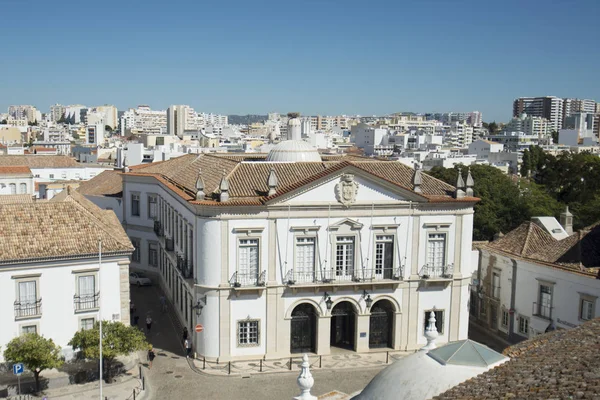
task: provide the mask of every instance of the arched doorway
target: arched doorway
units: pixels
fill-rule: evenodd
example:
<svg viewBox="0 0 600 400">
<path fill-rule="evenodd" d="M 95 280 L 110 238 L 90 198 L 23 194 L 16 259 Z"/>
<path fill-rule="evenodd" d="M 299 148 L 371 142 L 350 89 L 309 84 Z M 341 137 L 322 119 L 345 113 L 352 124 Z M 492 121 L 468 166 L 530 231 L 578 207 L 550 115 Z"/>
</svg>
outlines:
<svg viewBox="0 0 600 400">
<path fill-rule="evenodd" d="M 316 340 L 316 312 L 313 306 L 307 303 L 302 303 L 295 307 L 292 313 L 291 326 L 290 349 L 291 353 L 296 353 L 315 352 Z"/>
<path fill-rule="evenodd" d="M 331 315 L 332 315 L 331 322 L 331 335 L 330 346 L 339 347 L 349 349 L 354 349 L 355 335 L 355 312 L 354 308 L 350 302 L 344 301 L 336 305 L 332 310 Z"/>
<path fill-rule="evenodd" d="M 371 306 L 370 324 L 369 331 L 369 348 L 393 348 L 393 330 L 394 308 L 390 301 L 384 299 L 378 301 Z"/>
</svg>

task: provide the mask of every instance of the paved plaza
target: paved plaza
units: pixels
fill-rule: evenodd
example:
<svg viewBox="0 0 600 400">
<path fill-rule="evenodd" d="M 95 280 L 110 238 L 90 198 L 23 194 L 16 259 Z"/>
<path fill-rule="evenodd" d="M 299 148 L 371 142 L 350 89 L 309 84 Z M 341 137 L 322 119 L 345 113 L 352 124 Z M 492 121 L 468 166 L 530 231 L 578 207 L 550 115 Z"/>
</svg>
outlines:
<svg viewBox="0 0 600 400">
<path fill-rule="evenodd" d="M 202 363 L 197 361 L 194 365 L 185 358 L 181 338 L 181 332 L 169 315 L 160 312 L 160 288 L 156 285 L 151 287 L 131 287 L 132 298 L 136 306 L 141 325 L 148 313 L 154 320 L 151 331 L 147 333 L 148 340 L 155 348 L 157 355 L 152 369 L 146 371 L 147 379 L 148 398 L 155 399 L 274 399 L 290 399 L 299 394 L 297 383 L 298 370 L 296 364 L 300 359 L 294 360 L 292 371 L 286 370 L 285 361 L 282 361 L 283 368 L 278 368 L 277 373 L 261 373 L 242 370 L 248 367 L 238 363 L 239 368 L 233 367 L 231 377 L 225 373 L 211 374 L 201 371 Z M 323 358 L 322 364 L 336 362 L 340 369 L 311 369 L 316 383 L 311 393 L 318 396 L 336 390 L 346 393 L 354 393 L 364 388 L 368 383 L 385 365 L 386 354 L 384 352 L 359 358 L 353 353 L 335 354 L 327 358 Z M 313 356 L 310 363 L 317 363 L 317 357 Z M 394 356 L 390 355 L 389 363 Z"/>
</svg>

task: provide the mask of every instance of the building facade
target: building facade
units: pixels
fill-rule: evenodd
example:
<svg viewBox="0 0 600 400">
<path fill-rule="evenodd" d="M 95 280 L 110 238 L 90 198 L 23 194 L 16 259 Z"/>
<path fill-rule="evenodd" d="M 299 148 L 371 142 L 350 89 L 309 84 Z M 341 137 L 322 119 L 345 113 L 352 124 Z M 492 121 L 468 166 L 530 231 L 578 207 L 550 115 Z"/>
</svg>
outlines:
<svg viewBox="0 0 600 400">
<path fill-rule="evenodd" d="M 513 117 L 518 117 L 524 113 L 531 116 L 543 118 L 549 121 L 551 131 L 556 131 L 562 127 L 564 110 L 563 99 L 553 96 L 546 96 L 544 97 L 522 97 L 514 100 L 513 105 Z"/>
</svg>

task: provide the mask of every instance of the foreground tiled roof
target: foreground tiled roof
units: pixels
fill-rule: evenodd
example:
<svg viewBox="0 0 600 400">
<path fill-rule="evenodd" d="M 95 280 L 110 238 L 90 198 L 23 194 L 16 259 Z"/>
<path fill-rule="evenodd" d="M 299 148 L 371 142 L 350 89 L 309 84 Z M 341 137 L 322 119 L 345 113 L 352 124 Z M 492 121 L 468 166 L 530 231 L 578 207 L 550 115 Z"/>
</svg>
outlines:
<svg viewBox="0 0 600 400">
<path fill-rule="evenodd" d="M 41 168 L 63 168 L 76 167 L 81 166 L 73 158 L 61 155 L 45 155 L 41 156 L 33 155 L 0 155 L 0 166 L 27 166 L 32 169 Z"/>
<path fill-rule="evenodd" d="M 594 319 L 574 329 L 554 331 L 520 343 L 509 348 L 504 352 L 511 360 L 455 387 L 434 398 L 439 400 L 463 399 L 600 399 L 600 319 Z"/>
<path fill-rule="evenodd" d="M 280 163 L 266 163 L 262 157 L 255 154 L 251 156 L 234 154 L 190 154 L 166 161 L 132 168 L 128 175 L 152 175 L 171 188 L 186 200 L 205 205 L 258 205 L 308 184 L 346 167 L 356 168 L 405 190 L 414 191 L 412 181 L 414 173 L 413 169 L 399 162 L 389 161 L 381 161 L 360 157 L 336 157 L 335 161 Z M 453 202 L 457 201 L 476 202 L 477 198 L 466 198 L 458 200 L 453 198 L 454 187 L 423 173 L 420 196 L 431 202 Z M 230 199 L 225 203 L 217 202 L 220 181 L 223 176 L 228 177 Z M 200 170 L 205 186 L 206 199 L 195 201 L 195 184 Z M 267 182 L 271 167 L 275 170 L 278 181 L 277 194 L 269 197 Z"/>
<path fill-rule="evenodd" d="M 90 257 L 98 255 L 98 238 L 102 239 L 103 254 L 128 254 L 134 249 L 113 211 L 102 210 L 69 188 L 56 196 L 52 200 L 25 204 L 16 204 L 0 205 L 0 263 L 16 263 L 30 260 Z"/>
<path fill-rule="evenodd" d="M 32 203 L 33 201 L 33 196 L 29 194 L 13 194 L 11 195 L 0 195 L 0 205 L 5 204 L 19 204 Z"/>
<path fill-rule="evenodd" d="M 100 196 L 121 197 L 122 193 L 122 178 L 119 171 L 114 171 L 104 171 L 88 181 L 84 181 L 79 184 L 77 191 L 84 195 L 95 196 Z"/>
<path fill-rule="evenodd" d="M 21 166 L 0 166 L 0 176 L 5 175 L 32 175 L 32 173 L 29 167 L 20 165 Z"/>
</svg>

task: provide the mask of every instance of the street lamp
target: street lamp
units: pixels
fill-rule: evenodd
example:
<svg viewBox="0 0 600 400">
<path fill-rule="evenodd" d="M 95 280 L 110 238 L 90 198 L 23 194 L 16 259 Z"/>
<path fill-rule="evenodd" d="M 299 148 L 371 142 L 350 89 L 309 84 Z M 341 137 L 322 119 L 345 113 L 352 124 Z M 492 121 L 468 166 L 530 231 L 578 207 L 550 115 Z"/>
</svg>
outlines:
<svg viewBox="0 0 600 400">
<path fill-rule="evenodd" d="M 207 302 L 207 296 L 205 295 L 202 299 L 198 298 L 196 304 L 192 307 L 195 311 L 196 309 L 196 315 L 199 316 L 201 315 L 202 311 L 202 309 L 206 306 Z"/>
<path fill-rule="evenodd" d="M 331 300 L 331 296 L 326 292 L 325 292 L 323 297 L 325 300 L 327 310 L 329 311 L 332 309 L 333 301 Z"/>
<path fill-rule="evenodd" d="M 373 301 L 371 298 L 369 293 L 365 290 L 364 289 L 363 297 L 365 298 L 365 302 L 368 310 L 371 306 L 373 302 Z"/>
</svg>

